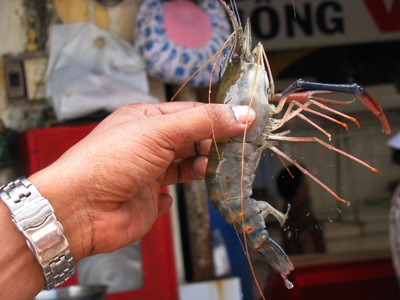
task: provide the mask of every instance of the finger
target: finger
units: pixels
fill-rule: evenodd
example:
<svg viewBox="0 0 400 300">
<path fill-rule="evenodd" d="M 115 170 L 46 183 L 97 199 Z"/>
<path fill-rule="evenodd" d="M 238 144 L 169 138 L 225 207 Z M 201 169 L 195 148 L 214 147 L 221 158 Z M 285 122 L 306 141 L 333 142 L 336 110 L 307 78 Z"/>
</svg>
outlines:
<svg viewBox="0 0 400 300">
<path fill-rule="evenodd" d="M 205 140 L 214 137 L 218 139 L 231 137 L 243 133 L 246 126 L 249 130 L 255 121 L 255 112 L 247 106 L 238 106 L 228 105 L 211 104 L 207 105 L 202 105 L 183 111 L 163 116 L 159 118 L 155 118 L 151 128 L 157 137 L 161 140 L 168 143 L 168 147 L 176 151 L 184 145 L 188 143 Z"/>
<path fill-rule="evenodd" d="M 208 159 L 206 156 L 201 156 L 197 157 L 191 157 L 186 159 L 175 161 L 170 165 L 166 171 L 163 179 L 161 183 L 162 186 L 185 182 L 195 180 L 201 180 L 205 178 L 205 176 Z"/>
<path fill-rule="evenodd" d="M 159 217 L 163 215 L 168 211 L 171 206 L 173 201 L 171 196 L 169 194 L 165 193 L 160 193 L 158 200 L 158 216 L 156 217 Z"/>
<path fill-rule="evenodd" d="M 141 103 L 133 104 L 126 106 L 121 109 L 125 114 L 130 115 L 141 115 L 145 117 L 152 117 L 160 115 L 166 115 L 184 111 L 193 108 L 205 105 L 205 103 L 195 102 L 165 102 L 163 103 L 151 103 L 153 104 Z"/>
<path fill-rule="evenodd" d="M 208 140 L 197 142 L 190 143 L 186 144 L 176 151 L 175 158 L 178 159 L 182 159 L 190 157 L 203 156 L 207 156 L 209 152 L 212 140 L 208 138 Z"/>
<path fill-rule="evenodd" d="M 184 111 L 192 108 L 200 106 L 205 105 L 204 103 L 194 102 L 172 102 L 168 103 L 137 103 L 124 106 L 118 109 L 112 114 L 104 120 L 97 126 L 96 131 L 99 131 L 103 128 L 110 128 L 111 126 L 115 126 L 125 122 L 131 122 L 137 120 L 158 116 L 166 114 L 172 114 L 178 112 Z"/>
<path fill-rule="evenodd" d="M 193 108 L 206 105 L 204 104 L 206 103 L 194 102 L 184 102 L 180 101 L 182 102 L 176 102 L 158 103 L 154 104 L 161 112 L 163 114 L 171 114 L 187 110 Z"/>
<path fill-rule="evenodd" d="M 122 112 L 127 115 L 141 115 L 144 117 L 152 117 L 160 115 L 166 115 L 184 111 L 192 108 L 205 105 L 204 103 L 194 102 L 166 102 L 162 103 L 155 103 L 151 104 L 143 103 L 132 104 L 121 108 Z"/>
</svg>

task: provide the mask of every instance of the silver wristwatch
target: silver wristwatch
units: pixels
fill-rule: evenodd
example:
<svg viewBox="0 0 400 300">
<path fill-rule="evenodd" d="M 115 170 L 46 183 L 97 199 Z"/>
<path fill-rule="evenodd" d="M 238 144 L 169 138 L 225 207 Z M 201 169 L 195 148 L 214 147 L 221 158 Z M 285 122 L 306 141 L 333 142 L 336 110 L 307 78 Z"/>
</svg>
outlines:
<svg viewBox="0 0 400 300">
<path fill-rule="evenodd" d="M 47 199 L 43 198 L 31 182 L 24 177 L 21 178 L 0 187 L 0 197 L 10 209 L 12 213 L 13 220 L 18 228 L 26 237 L 28 246 L 42 267 L 46 282 L 46 289 L 51 289 L 61 284 L 74 275 L 75 271 L 75 267 L 69 244 L 63 233 L 62 225 L 58 222 L 54 214 L 54 210 Z"/>
</svg>

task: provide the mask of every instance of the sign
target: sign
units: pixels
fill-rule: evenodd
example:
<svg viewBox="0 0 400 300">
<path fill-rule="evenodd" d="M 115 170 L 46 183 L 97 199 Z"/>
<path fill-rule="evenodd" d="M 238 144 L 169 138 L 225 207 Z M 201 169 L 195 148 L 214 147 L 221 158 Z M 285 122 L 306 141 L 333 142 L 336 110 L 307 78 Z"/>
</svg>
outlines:
<svg viewBox="0 0 400 300">
<path fill-rule="evenodd" d="M 256 42 L 261 41 L 267 51 L 298 48 L 373 42 L 395 40 L 400 40 L 400 0 L 336 0 L 332 1 L 320 0 L 238 0 L 237 5 L 243 26 L 246 19 L 249 18 L 252 28 L 253 38 Z"/>
</svg>

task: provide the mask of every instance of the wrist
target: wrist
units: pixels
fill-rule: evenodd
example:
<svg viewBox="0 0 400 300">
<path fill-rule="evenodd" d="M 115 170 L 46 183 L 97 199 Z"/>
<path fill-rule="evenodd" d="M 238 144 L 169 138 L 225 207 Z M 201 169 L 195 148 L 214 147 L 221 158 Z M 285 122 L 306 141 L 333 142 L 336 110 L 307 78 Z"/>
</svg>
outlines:
<svg viewBox="0 0 400 300">
<path fill-rule="evenodd" d="M 90 253 L 90 248 L 89 244 L 90 238 L 90 226 L 85 222 L 89 219 L 83 214 L 85 212 L 80 204 L 80 199 L 74 196 L 73 189 L 66 180 L 62 180 L 61 175 L 57 177 L 47 173 L 45 169 L 29 177 L 29 179 L 35 186 L 44 198 L 48 200 L 54 209 L 54 213 L 64 230 L 64 234 L 69 242 L 71 251 L 75 261 L 76 262 Z"/>
</svg>

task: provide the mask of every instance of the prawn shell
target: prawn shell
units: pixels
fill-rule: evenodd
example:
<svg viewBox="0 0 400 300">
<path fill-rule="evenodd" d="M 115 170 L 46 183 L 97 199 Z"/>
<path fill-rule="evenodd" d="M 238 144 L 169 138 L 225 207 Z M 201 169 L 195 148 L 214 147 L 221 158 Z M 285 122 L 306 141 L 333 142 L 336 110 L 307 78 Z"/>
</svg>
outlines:
<svg viewBox="0 0 400 300">
<path fill-rule="evenodd" d="M 208 186 L 209 197 L 215 208 L 218 209 L 220 205 L 228 200 L 237 199 L 241 197 L 241 183 L 242 163 L 241 165 L 243 145 L 242 143 L 227 143 L 218 145 L 221 162 L 219 161 L 215 147 L 213 145 L 210 151 L 206 177 L 207 186 Z M 257 146 L 253 144 L 245 144 L 245 154 L 243 170 L 244 170 L 243 181 L 243 197 L 248 199 L 252 194 L 252 184 L 255 177 L 254 173 L 260 159 L 260 155 L 256 155 L 257 150 Z"/>
</svg>

